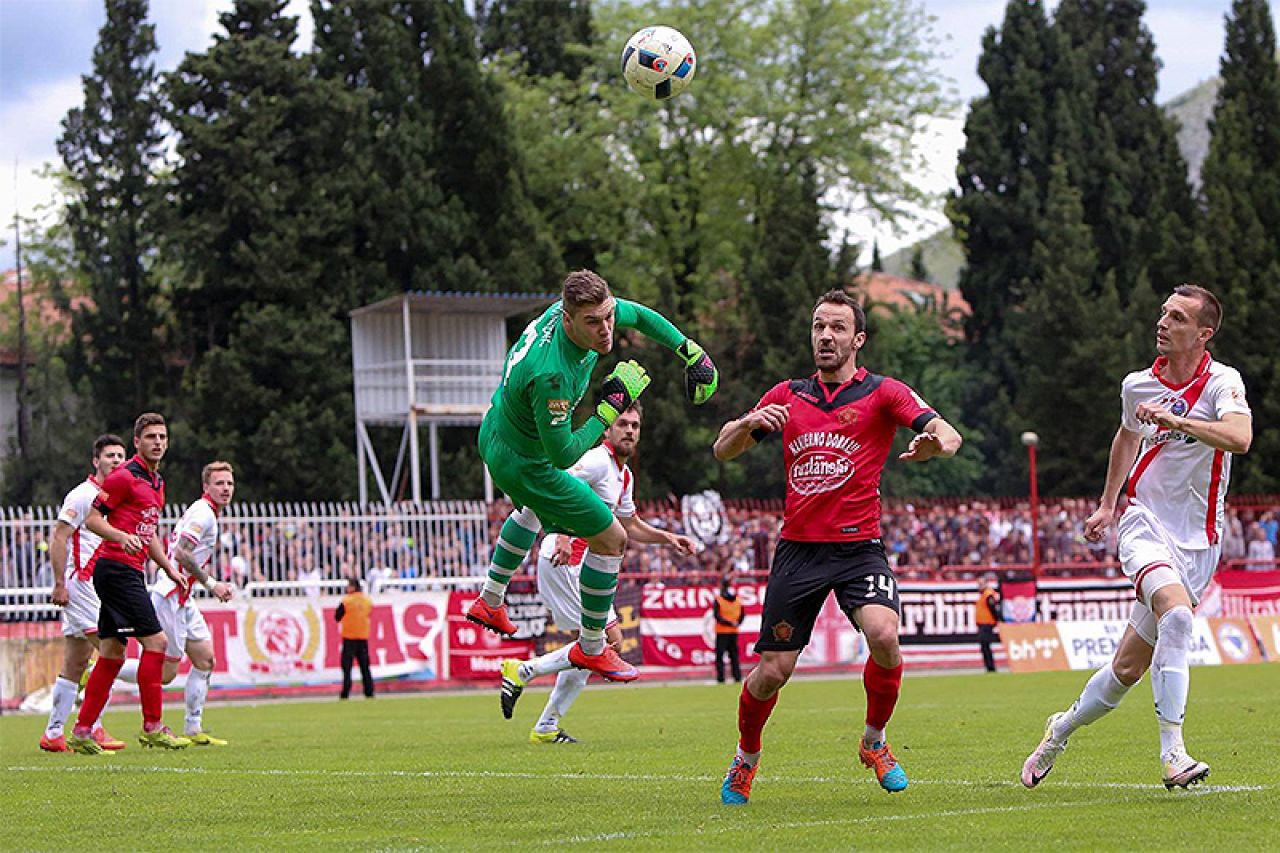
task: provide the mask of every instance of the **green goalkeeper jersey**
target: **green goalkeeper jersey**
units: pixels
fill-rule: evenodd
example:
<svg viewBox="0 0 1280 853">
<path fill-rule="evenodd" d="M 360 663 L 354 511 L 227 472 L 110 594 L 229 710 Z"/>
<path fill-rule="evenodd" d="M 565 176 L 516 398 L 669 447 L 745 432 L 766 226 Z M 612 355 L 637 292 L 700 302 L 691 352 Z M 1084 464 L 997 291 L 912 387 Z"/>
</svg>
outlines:
<svg viewBox="0 0 1280 853">
<path fill-rule="evenodd" d="M 576 345 L 563 330 L 562 303 L 558 301 L 527 326 L 506 357 L 501 383 L 492 397 L 492 408 L 486 416 L 491 435 L 522 456 L 546 459 L 559 469 L 568 469 L 601 438 L 606 425 L 597 417 L 591 417 L 575 431 L 570 418 L 586 391 L 599 354 Z M 638 303 L 616 298 L 615 328 L 632 328 L 674 351 L 687 339 L 672 323 L 655 311 Z"/>
</svg>

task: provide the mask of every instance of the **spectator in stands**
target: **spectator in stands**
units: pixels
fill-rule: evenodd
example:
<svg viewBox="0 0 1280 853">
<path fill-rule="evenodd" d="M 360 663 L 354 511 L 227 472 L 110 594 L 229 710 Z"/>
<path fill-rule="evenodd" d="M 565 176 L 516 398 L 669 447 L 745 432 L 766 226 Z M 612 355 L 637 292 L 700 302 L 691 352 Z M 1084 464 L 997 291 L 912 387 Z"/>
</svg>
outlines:
<svg viewBox="0 0 1280 853">
<path fill-rule="evenodd" d="M 1246 556 L 1246 569 L 1261 571 L 1271 570 L 1275 568 L 1276 551 L 1272 542 L 1268 539 L 1265 528 L 1261 522 L 1255 522 L 1249 529 L 1249 541 Z"/>
<path fill-rule="evenodd" d="M 1280 521 L 1275 510 L 1267 509 L 1261 516 L 1260 523 L 1266 533 L 1266 538 L 1274 548 L 1279 544 L 1278 539 L 1280 535 Z"/>
</svg>

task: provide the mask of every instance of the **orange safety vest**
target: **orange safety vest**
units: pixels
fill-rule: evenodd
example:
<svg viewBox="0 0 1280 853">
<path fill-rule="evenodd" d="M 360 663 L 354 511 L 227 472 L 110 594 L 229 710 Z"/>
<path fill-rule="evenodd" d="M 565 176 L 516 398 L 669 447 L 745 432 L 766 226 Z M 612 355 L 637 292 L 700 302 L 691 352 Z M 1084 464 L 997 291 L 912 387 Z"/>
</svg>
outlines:
<svg viewBox="0 0 1280 853">
<path fill-rule="evenodd" d="M 347 594 L 342 600 L 344 612 L 343 618 L 340 623 L 340 634 L 343 639 L 356 640 L 368 640 L 370 632 L 370 616 L 373 606 L 371 598 L 365 593 L 361 591 Z"/>
<path fill-rule="evenodd" d="M 996 625 L 999 620 L 991 600 L 998 596 L 996 590 L 988 588 L 982 591 L 976 603 L 976 613 L 975 620 L 977 625 Z"/>
<path fill-rule="evenodd" d="M 738 626 L 743 618 L 743 605 L 735 599 L 731 601 L 717 594 L 716 601 L 716 608 L 720 618 L 732 624 L 722 625 L 719 621 L 715 622 L 715 634 L 736 634 L 739 630 Z"/>
</svg>

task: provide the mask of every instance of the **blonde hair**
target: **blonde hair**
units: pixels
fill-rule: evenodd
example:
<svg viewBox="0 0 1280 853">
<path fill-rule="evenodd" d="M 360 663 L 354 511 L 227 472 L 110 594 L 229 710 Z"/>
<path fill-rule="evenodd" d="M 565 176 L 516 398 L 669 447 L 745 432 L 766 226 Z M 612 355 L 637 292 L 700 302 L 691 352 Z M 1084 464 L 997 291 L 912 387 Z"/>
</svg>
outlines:
<svg viewBox="0 0 1280 853">
<path fill-rule="evenodd" d="M 215 461 L 208 464 L 203 468 L 202 475 L 202 484 L 208 484 L 215 473 L 224 472 L 234 474 L 233 466 L 229 463 L 224 461 Z"/>
</svg>

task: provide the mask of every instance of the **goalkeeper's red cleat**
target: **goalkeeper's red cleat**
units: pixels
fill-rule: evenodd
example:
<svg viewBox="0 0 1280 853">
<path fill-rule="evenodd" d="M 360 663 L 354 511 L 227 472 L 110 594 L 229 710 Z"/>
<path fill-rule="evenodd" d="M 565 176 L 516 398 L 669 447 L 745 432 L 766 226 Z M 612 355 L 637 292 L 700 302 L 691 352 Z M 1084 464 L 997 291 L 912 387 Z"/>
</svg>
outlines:
<svg viewBox="0 0 1280 853">
<path fill-rule="evenodd" d="M 610 681 L 629 682 L 636 680 L 639 676 L 638 670 L 624 659 L 611 647 L 606 645 L 599 655 L 588 655 L 582 649 L 580 643 L 575 643 L 570 650 L 568 657 L 570 663 L 575 667 L 597 673 Z"/>
<path fill-rule="evenodd" d="M 465 615 L 468 620 L 501 635 L 511 636 L 517 632 L 517 627 L 508 617 L 505 603 L 495 608 L 487 604 L 483 598 L 477 598 L 468 608 Z"/>
</svg>

